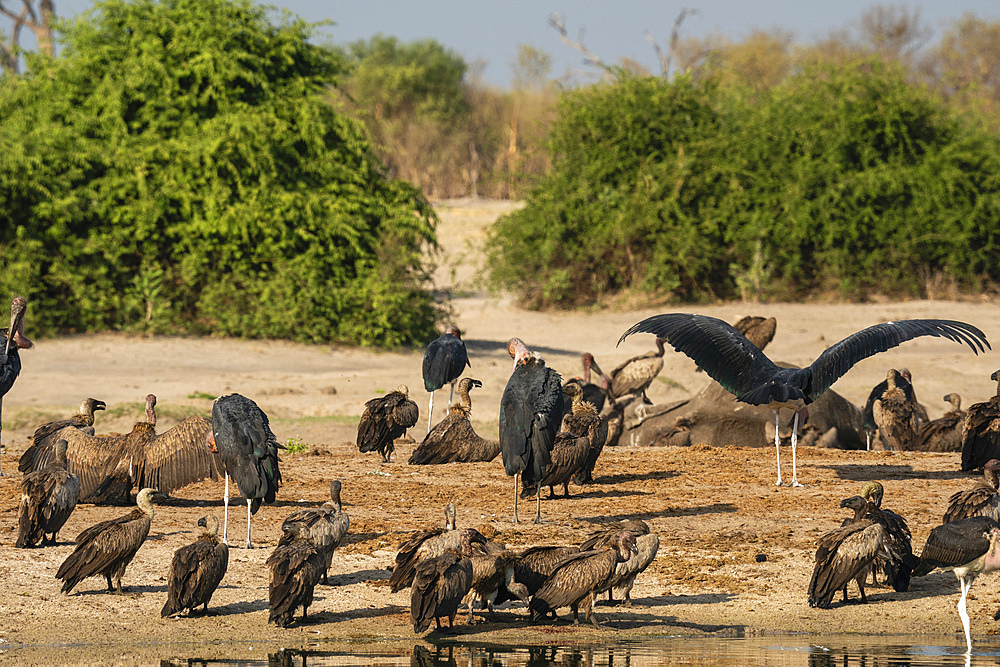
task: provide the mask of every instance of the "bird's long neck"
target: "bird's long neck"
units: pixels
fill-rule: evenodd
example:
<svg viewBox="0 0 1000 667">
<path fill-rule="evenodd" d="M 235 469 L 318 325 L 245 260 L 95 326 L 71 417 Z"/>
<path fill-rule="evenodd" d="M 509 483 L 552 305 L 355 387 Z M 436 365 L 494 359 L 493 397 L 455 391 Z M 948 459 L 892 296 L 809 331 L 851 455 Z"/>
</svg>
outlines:
<svg viewBox="0 0 1000 667">
<path fill-rule="evenodd" d="M 457 407 L 459 411 L 463 412 L 466 414 L 471 414 L 471 400 L 469 386 L 464 383 L 459 383 L 459 397 L 460 399 L 458 403 L 452 407 Z"/>
<path fill-rule="evenodd" d="M 998 490 L 1000 487 L 1000 476 L 998 476 L 998 470 L 996 466 L 987 464 L 983 471 L 985 480 L 994 490 Z"/>
<path fill-rule="evenodd" d="M 140 492 L 137 496 L 136 500 L 138 508 L 144 512 L 151 520 L 154 515 L 154 507 L 152 501 L 148 495 Z"/>
<path fill-rule="evenodd" d="M 998 542 L 1000 542 L 1000 533 L 995 528 L 989 532 L 989 538 L 990 545 L 989 549 L 985 555 L 983 569 L 983 573 L 988 572 L 993 570 L 1000 569 L 1000 549 L 998 549 Z"/>
</svg>

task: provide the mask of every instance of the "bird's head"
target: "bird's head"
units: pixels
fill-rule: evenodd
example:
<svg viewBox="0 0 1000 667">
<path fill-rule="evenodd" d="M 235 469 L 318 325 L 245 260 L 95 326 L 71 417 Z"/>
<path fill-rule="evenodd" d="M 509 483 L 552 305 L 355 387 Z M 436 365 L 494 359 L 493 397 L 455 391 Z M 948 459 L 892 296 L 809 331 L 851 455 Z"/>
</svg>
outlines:
<svg viewBox="0 0 1000 667">
<path fill-rule="evenodd" d="M 867 507 L 867 500 L 861 496 L 855 496 L 842 500 L 839 507 L 852 509 L 856 512 Z"/>
<path fill-rule="evenodd" d="M 12 341 L 18 349 L 27 349 L 33 347 L 33 342 L 25 337 L 23 328 L 24 324 L 23 319 L 26 311 L 27 303 L 23 297 L 17 296 L 12 301 L 10 322 L 4 354 L 7 355 Z"/>
<path fill-rule="evenodd" d="M 990 377 L 991 379 L 992 380 L 1000 382 L 1000 368 L 992 373 Z"/>
<path fill-rule="evenodd" d="M 874 481 L 870 481 L 863 487 L 862 497 L 867 500 L 869 499 L 878 507 L 880 507 L 884 493 L 884 489 L 880 482 Z"/>
<path fill-rule="evenodd" d="M 579 379 L 574 378 L 567 381 L 562 387 L 562 392 L 568 396 L 573 397 L 578 395 L 582 395 L 582 385 Z"/>
<path fill-rule="evenodd" d="M 514 337 L 509 340 L 508 345 L 508 353 L 513 359 L 515 368 L 519 363 L 522 364 L 527 363 L 527 361 L 531 355 L 530 351 L 521 339 Z"/>
<path fill-rule="evenodd" d="M 402 394 L 404 396 L 408 396 L 408 388 L 406 385 L 402 384 L 397 387 L 395 391 L 398 393 Z"/>
<path fill-rule="evenodd" d="M 468 392 L 473 388 L 482 387 L 482 383 L 480 380 L 466 377 L 459 380 L 459 388 L 460 392 Z"/>
<path fill-rule="evenodd" d="M 81 403 L 80 410 L 80 414 L 93 414 L 94 411 L 102 410 L 106 410 L 106 403 L 100 400 L 93 398 L 87 398 Z"/>
<path fill-rule="evenodd" d="M 145 403 L 146 421 L 151 424 L 156 425 L 156 420 L 155 406 L 156 404 L 156 396 L 152 394 L 148 394 L 145 398 Z"/>
<path fill-rule="evenodd" d="M 444 334 L 450 334 L 454 336 L 459 339 L 461 339 L 461 332 L 459 328 L 453 324 L 449 324 L 445 330 Z"/>
</svg>

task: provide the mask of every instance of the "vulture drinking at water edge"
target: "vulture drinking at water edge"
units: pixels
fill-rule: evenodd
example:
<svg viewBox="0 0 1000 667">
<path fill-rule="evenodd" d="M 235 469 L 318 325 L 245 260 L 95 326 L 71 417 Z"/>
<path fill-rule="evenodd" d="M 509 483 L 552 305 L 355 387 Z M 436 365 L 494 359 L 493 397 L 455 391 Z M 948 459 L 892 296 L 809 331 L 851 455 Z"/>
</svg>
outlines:
<svg viewBox="0 0 1000 667">
<path fill-rule="evenodd" d="M 23 321 L 27 305 L 26 300 L 19 296 L 12 299 L 9 329 L 0 329 L 0 335 L 3 339 L 3 353 L 0 357 L 0 434 L 2 434 L 2 406 L 3 398 L 11 389 L 21 370 L 20 350 L 33 348 L 33 342 L 25 337 Z M 2 470 L 0 476 L 3 476 Z"/>
<path fill-rule="evenodd" d="M 990 348 L 982 331 L 971 325 L 951 320 L 919 319 L 880 323 L 855 333 L 826 349 L 807 368 L 780 368 L 734 327 L 717 318 L 694 314 L 670 313 L 650 317 L 632 326 L 621 336 L 619 343 L 634 333 L 650 333 L 670 343 L 674 349 L 687 355 L 741 402 L 756 405 L 767 405 L 775 411 L 775 442 L 778 467 L 777 485 L 781 485 L 779 419 L 779 409 L 793 410 L 792 442 L 792 486 L 799 486 L 796 468 L 796 449 L 800 412 L 861 360 L 887 350 L 916 337 L 935 336 L 966 344 L 977 354 Z"/>
<path fill-rule="evenodd" d="M 422 376 L 425 388 L 430 394 L 428 414 L 428 434 L 431 430 L 434 402 L 434 393 L 446 384 L 450 384 L 449 406 L 452 404 L 456 381 L 460 378 L 466 367 L 471 367 L 465 345 L 461 338 L 461 333 L 457 326 L 449 325 L 441 336 L 430 343 L 425 350 L 422 363 Z"/>
<path fill-rule="evenodd" d="M 501 398 L 499 422 L 501 453 L 506 474 L 515 478 L 514 493 L 514 521 L 518 523 L 517 504 L 518 492 L 517 478 L 521 478 L 521 488 L 535 488 L 536 500 L 536 523 L 541 523 L 541 483 L 551 463 L 551 450 L 562 420 L 561 377 L 553 369 L 547 368 L 543 359 L 529 350 L 519 338 L 512 338 L 508 343 L 508 352 L 514 360 L 514 367 Z"/>
<path fill-rule="evenodd" d="M 211 444 L 213 451 L 218 451 L 223 462 L 225 474 L 223 543 L 228 544 L 228 524 L 229 480 L 231 476 L 247 503 L 247 524 L 246 547 L 252 549 L 250 517 L 258 511 L 262 503 L 273 503 L 281 480 L 279 466 L 278 449 L 285 449 L 277 440 L 270 428 L 267 415 L 251 400 L 239 394 L 232 394 L 217 398 L 213 403 Z"/>
<path fill-rule="evenodd" d="M 411 621 L 415 632 L 421 632 L 427 629 L 433 620 L 440 631 L 442 617 L 449 618 L 449 628 L 454 627 L 454 620 L 461 602 L 471 588 L 473 576 L 473 566 L 471 561 L 473 540 L 483 538 L 478 532 L 470 528 L 459 531 L 459 541 L 457 547 L 453 545 L 440 555 L 423 560 L 416 566 L 411 589 Z"/>
<path fill-rule="evenodd" d="M 578 613 L 581 606 L 584 610 L 585 620 L 590 620 L 596 629 L 601 627 L 593 613 L 598 591 L 605 589 L 614 576 L 617 564 L 628 561 L 637 551 L 635 536 L 628 532 L 621 532 L 613 542 L 606 543 L 600 550 L 584 551 L 566 556 L 555 568 L 548 579 L 531 599 L 529 605 L 532 621 L 537 622 L 546 616 L 554 616 L 557 609 L 568 606 L 572 609 L 575 623 L 579 623 Z"/>
<path fill-rule="evenodd" d="M 161 618 L 186 613 L 190 614 L 199 606 L 204 606 L 203 611 L 207 612 L 207 606 L 213 594 L 227 571 L 229 554 L 227 546 L 219 541 L 218 534 L 219 522 L 213 514 L 198 518 L 197 525 L 201 530 L 198 540 L 179 549 L 174 553 L 168 576 L 168 597 L 161 611 Z"/>
<path fill-rule="evenodd" d="M 59 439 L 54 448 L 55 460 L 45 468 L 26 474 L 21 481 L 22 493 L 18 518 L 19 531 L 14 547 L 20 548 L 31 547 L 39 544 L 55 544 L 58 533 L 76 506 L 80 492 L 80 483 L 78 477 L 67 471 L 66 454 L 67 442 Z M 46 534 L 51 534 L 51 539 L 46 539 Z"/>
<path fill-rule="evenodd" d="M 153 503 L 166 497 L 154 489 L 144 488 L 136 496 L 137 508 L 126 515 L 93 525 L 79 534 L 76 547 L 60 566 L 56 574 L 57 578 L 63 580 L 62 592 L 69 593 L 81 581 L 92 576 L 103 575 L 107 582 L 108 591 L 120 594 L 125 593 L 121 581 L 123 574 L 148 535 L 154 514 Z"/>
</svg>

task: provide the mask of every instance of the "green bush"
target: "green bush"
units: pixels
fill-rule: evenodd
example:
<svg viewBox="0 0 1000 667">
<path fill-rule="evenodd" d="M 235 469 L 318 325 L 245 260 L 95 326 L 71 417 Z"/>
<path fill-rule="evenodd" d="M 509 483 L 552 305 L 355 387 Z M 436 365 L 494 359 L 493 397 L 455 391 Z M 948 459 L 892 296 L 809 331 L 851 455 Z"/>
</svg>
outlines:
<svg viewBox="0 0 1000 667">
<path fill-rule="evenodd" d="M 798 298 L 820 292 L 861 299 L 874 292 L 911 296 L 923 295 L 939 277 L 972 291 L 1000 278 L 997 264 L 1000 142 L 976 123 L 957 120 L 934 95 L 907 83 L 899 69 L 874 60 L 848 66 L 810 69 L 767 91 L 719 87 L 682 76 L 673 81 L 621 74 L 619 80 L 568 93 L 562 99 L 549 147 L 554 167 L 520 209 L 497 221 L 487 248 L 494 284 L 514 290 L 528 307 L 585 305 L 624 291 L 644 293 L 648 298 L 693 301 L 720 298 Z"/>
<path fill-rule="evenodd" d="M 41 333 L 114 329 L 191 332 L 318 341 L 342 341 L 392 346 L 428 339 L 438 312 L 428 291 L 421 249 L 435 243 L 433 211 L 421 193 L 407 183 L 387 178 L 361 126 L 329 104 L 327 91 L 344 69 L 336 53 L 309 45 L 310 26 L 295 19 L 272 25 L 264 9 L 246 0 L 105 1 L 64 27 L 63 53 L 59 58 L 30 57 L 27 77 L 5 77 L 0 88 L 0 293 L 22 293 L 32 302 L 31 327 Z"/>
</svg>

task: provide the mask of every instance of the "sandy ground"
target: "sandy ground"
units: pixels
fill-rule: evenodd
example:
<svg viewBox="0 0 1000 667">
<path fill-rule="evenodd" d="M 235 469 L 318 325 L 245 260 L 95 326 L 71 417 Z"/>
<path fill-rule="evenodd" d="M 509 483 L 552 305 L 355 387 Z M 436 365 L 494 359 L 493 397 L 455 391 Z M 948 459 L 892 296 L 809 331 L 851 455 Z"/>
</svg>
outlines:
<svg viewBox="0 0 1000 667">
<path fill-rule="evenodd" d="M 659 557 L 635 585 L 633 608 L 598 606 L 608 629 L 600 633 L 566 624 L 531 626 L 520 604 L 501 609 L 498 621 L 456 628 L 458 639 L 512 644 L 593 641 L 619 637 L 676 634 L 735 636 L 778 634 L 920 634 L 943 645 L 962 644 L 955 576 L 939 572 L 915 581 L 908 594 L 871 588 L 869 605 L 837 604 L 830 610 L 810 609 L 805 598 L 817 539 L 845 517 L 838 501 L 858 493 L 866 480 L 883 481 L 886 505 L 908 518 L 918 552 L 931 528 L 939 523 L 949 494 L 974 484 L 974 478 L 959 472 L 959 454 L 852 452 L 807 448 L 799 450 L 801 488 L 775 487 L 774 450 L 699 443 L 690 448 L 606 449 L 590 487 L 571 487 L 573 498 L 543 502 L 544 525 L 512 523 L 512 484 L 498 460 L 491 463 L 419 467 L 405 465 L 413 445 L 400 445 L 391 463 L 358 453 L 353 441 L 364 401 L 405 382 L 422 410 L 417 439 L 425 432 L 427 394 L 421 388 L 421 349 L 390 353 L 279 342 L 178 338 L 145 339 L 105 335 L 43 340 L 22 355 L 23 373 L 5 399 L 0 496 L 0 646 L 20 662 L 94 662 L 97 655 L 124 664 L 162 658 L 162 645 L 199 644 L 199 657 L 260 658 L 260 646 L 303 646 L 323 639 L 356 640 L 359 646 L 412 647 L 416 639 L 409 622 L 409 592 L 390 594 L 386 581 L 396 546 L 414 530 L 440 524 L 444 503 L 456 501 L 460 526 L 490 525 L 509 546 L 578 542 L 599 523 L 631 517 L 644 518 L 661 538 Z M 252 398 L 269 414 L 279 440 L 307 443 L 306 453 L 284 453 L 278 503 L 261 509 L 253 523 L 257 549 L 232 548 L 229 569 L 206 617 L 161 621 L 168 565 L 173 551 L 194 539 L 194 522 L 207 511 L 222 515 L 222 483 L 209 481 L 187 487 L 157 511 L 149 538 L 124 576 L 128 596 L 105 595 L 102 580 L 88 579 L 67 597 L 53 575 L 81 529 L 125 511 L 80 504 L 53 548 L 14 550 L 19 492 L 16 462 L 37 423 L 71 414 L 86 395 L 106 400 L 110 412 L 98 414 L 97 432 L 126 431 L 141 414 L 140 400 L 148 392 L 157 394 L 163 429 L 188 414 L 210 414 L 210 396 L 236 391 Z M 590 350 L 606 369 L 653 347 L 651 336 L 640 335 L 614 346 L 624 328 L 657 311 L 537 313 L 518 310 L 508 298 L 485 295 L 476 281 L 483 229 L 511 205 L 491 202 L 449 202 L 440 205 L 442 248 L 437 283 L 451 293 L 473 364 L 469 374 L 484 383 L 473 395 L 474 424 L 482 434 L 496 438 L 498 402 L 511 368 L 504 343 L 517 334 L 566 377 L 580 374 L 579 353 Z M 322 503 L 330 478 L 341 478 L 352 530 L 332 566 L 331 586 L 318 586 L 309 622 L 284 630 L 267 625 L 267 557 L 279 537 L 281 520 L 297 507 Z M 975 323 L 995 342 L 1000 341 L 1000 310 L 993 302 L 917 302 L 856 305 L 738 304 L 698 307 L 696 311 L 730 320 L 747 313 L 775 315 L 780 326 L 768 353 L 772 358 L 804 365 L 835 341 L 874 322 L 909 317 L 943 317 Z M 944 412 L 943 394 L 958 391 L 968 405 L 994 395 L 990 374 L 1000 366 L 996 351 L 979 356 L 952 342 L 924 337 L 859 364 L 833 387 L 858 405 L 890 366 L 911 368 L 918 396 L 935 419 Z M 655 403 L 693 395 L 707 380 L 685 356 L 667 351 L 663 373 L 648 393 Z M 1000 602 L 994 577 L 983 577 L 971 590 L 969 606 L 976 642 L 987 643 L 1000 626 L 992 617 Z M 247 514 L 237 501 L 230 538 L 239 545 Z M 438 393 L 436 419 L 443 416 L 448 393 Z M 788 475 L 791 453 L 781 456 Z"/>
</svg>

